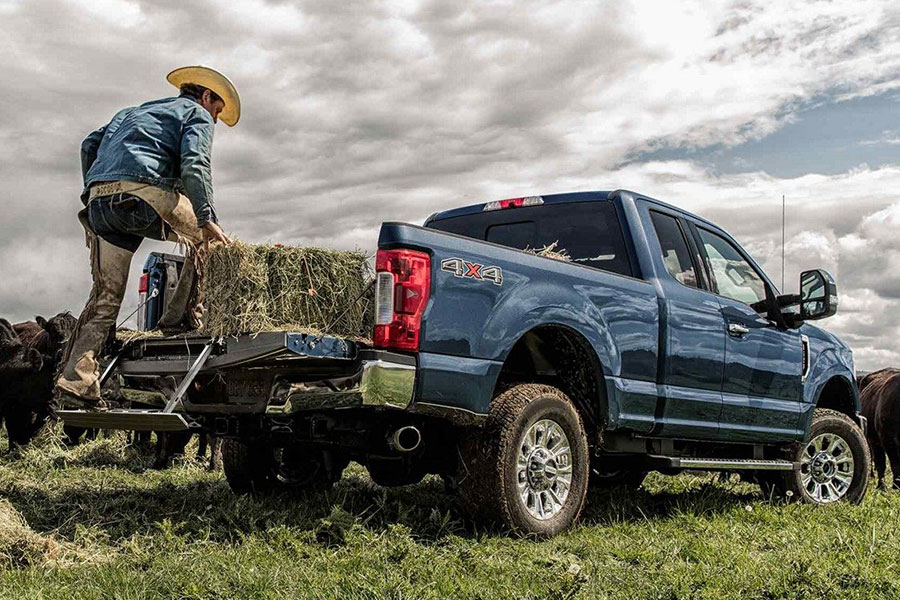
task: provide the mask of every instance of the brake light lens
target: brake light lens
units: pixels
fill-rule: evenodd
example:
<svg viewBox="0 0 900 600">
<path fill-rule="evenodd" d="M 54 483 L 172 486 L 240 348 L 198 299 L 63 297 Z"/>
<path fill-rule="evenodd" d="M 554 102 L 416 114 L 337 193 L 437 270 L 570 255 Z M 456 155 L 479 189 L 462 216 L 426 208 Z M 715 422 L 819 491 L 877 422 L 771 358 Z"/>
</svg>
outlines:
<svg viewBox="0 0 900 600">
<path fill-rule="evenodd" d="M 149 273 L 145 273 L 140 276 L 139 283 L 139 287 L 138 289 L 139 293 L 146 293 L 149 288 Z"/>
<path fill-rule="evenodd" d="M 538 196 L 530 196 L 532 197 L 513 198 L 490 202 L 484 205 L 483 212 L 533 206 L 543 205 L 544 201 L 542 197 Z"/>
<path fill-rule="evenodd" d="M 403 249 L 396 250 L 379 250 L 376 256 L 376 293 L 374 343 L 375 347 L 411 351 L 418 350 L 422 318 L 426 307 L 430 292 L 430 257 L 427 253 Z"/>
</svg>

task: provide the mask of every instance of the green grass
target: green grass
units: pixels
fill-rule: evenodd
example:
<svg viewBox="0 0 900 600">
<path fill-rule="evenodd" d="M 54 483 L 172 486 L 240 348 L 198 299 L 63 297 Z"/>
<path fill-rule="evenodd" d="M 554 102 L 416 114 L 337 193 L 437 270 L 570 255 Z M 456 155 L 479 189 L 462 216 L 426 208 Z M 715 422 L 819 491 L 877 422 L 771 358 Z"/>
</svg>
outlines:
<svg viewBox="0 0 900 600">
<path fill-rule="evenodd" d="M 467 521 L 439 480 L 433 477 L 416 486 L 387 490 L 374 485 L 359 466 L 353 466 L 329 495 L 233 497 L 220 473 L 206 473 L 201 463 L 186 458 L 165 472 L 148 471 L 149 458 L 114 437 L 69 450 L 49 442 L 16 456 L 0 456 L 0 497 L 8 499 L 36 533 L 54 542 L 57 549 L 43 559 L 9 560 L 0 566 L 0 598 L 121 599 L 190 598 L 742 598 L 897 598 L 900 591 L 900 493 L 871 491 L 862 506 L 767 505 L 756 486 L 706 475 L 652 476 L 638 493 L 592 493 L 581 523 L 571 531 L 543 543 L 515 538 Z"/>
</svg>

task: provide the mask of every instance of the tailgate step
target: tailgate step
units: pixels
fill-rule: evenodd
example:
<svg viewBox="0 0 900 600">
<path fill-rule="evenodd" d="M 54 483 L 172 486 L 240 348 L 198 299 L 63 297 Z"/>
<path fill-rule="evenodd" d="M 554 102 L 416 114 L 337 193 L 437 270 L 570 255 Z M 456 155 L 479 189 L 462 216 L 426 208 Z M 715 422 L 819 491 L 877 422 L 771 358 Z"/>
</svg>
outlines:
<svg viewBox="0 0 900 600">
<path fill-rule="evenodd" d="M 781 470 L 786 471 L 799 470 L 800 463 L 777 459 L 767 460 L 761 459 L 697 458 L 662 456 L 649 456 L 650 461 L 655 467 L 680 469 L 699 470 Z"/>
<path fill-rule="evenodd" d="M 81 410 L 58 410 L 57 415 L 64 421 L 66 425 L 85 428 L 139 431 L 183 431 L 191 428 L 182 414 L 155 410 L 117 409 L 102 412 Z"/>
<path fill-rule="evenodd" d="M 209 340 L 191 365 L 182 381 L 169 399 L 163 410 L 117 409 L 106 411 L 58 410 L 57 415 L 68 425 L 77 427 L 137 431 L 183 431 L 190 428 L 188 423 L 181 414 L 173 412 L 180 404 L 188 389 L 211 355 L 214 343 Z M 120 360 L 123 353 L 119 353 L 103 374 L 103 381 L 108 377 Z"/>
</svg>

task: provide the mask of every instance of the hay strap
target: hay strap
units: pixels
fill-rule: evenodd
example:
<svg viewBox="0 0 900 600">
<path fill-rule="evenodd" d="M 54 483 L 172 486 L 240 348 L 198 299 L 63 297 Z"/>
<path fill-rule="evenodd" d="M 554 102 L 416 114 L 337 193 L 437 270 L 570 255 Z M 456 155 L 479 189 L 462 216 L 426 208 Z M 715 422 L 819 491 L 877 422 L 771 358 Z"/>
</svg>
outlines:
<svg viewBox="0 0 900 600">
<path fill-rule="evenodd" d="M 159 288 L 154 288 L 154 289 L 143 302 L 141 302 L 135 310 L 123 319 L 120 322 L 116 327 L 116 331 L 123 326 L 125 322 L 133 316 L 152 299 L 157 297 L 159 293 Z"/>
<path fill-rule="evenodd" d="M 350 310 L 361 299 L 369 292 L 376 282 L 374 279 L 369 282 L 358 296 L 348 304 L 345 308 L 324 330 L 326 332 L 319 336 L 320 339 L 336 325 Z"/>
</svg>

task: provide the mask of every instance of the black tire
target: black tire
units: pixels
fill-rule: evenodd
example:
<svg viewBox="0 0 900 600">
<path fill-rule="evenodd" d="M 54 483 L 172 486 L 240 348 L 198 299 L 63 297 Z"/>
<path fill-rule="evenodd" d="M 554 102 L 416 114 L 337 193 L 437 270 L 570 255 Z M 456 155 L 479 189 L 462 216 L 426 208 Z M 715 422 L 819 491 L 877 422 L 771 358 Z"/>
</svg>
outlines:
<svg viewBox="0 0 900 600">
<path fill-rule="evenodd" d="M 425 475 L 425 471 L 401 460 L 381 459 L 370 459 L 366 466 L 370 476 L 374 482 L 380 486 L 387 487 L 395 487 L 409 485 L 413 485 L 421 482 Z"/>
<path fill-rule="evenodd" d="M 860 428 L 845 414 L 829 409 L 815 409 L 811 426 L 805 441 L 791 452 L 790 460 L 804 462 L 802 469 L 784 475 L 784 489 L 793 500 L 816 504 L 823 504 L 838 501 L 860 503 L 867 492 L 871 460 L 868 444 Z M 815 451 L 816 440 L 822 440 L 824 445 L 832 445 L 837 437 L 844 443 L 838 443 L 833 454 L 826 452 L 824 456 L 831 456 L 835 461 L 824 458 L 818 461 L 814 458 L 822 454 Z M 845 467 L 834 464 L 846 456 L 848 451 L 853 461 L 852 470 L 847 462 Z M 834 468 L 839 470 L 837 476 L 828 480 L 829 472 L 834 472 Z M 841 479 L 840 470 L 844 468 L 848 470 Z M 819 482 L 818 477 L 822 477 L 824 483 Z M 782 484 L 778 482 L 774 491 Z"/>
<path fill-rule="evenodd" d="M 227 438 L 222 441 L 222 464 L 225 475 L 231 489 L 237 494 L 261 493 L 270 491 L 277 482 L 273 476 L 274 462 L 272 453 L 257 443 L 249 443 L 242 440 Z"/>
<path fill-rule="evenodd" d="M 569 528 L 578 518 L 584 505 L 587 488 L 590 458 L 582 421 L 569 398 L 557 388 L 538 384 L 520 384 L 503 392 L 492 401 L 489 418 L 483 428 L 464 437 L 460 443 L 461 461 L 459 479 L 460 495 L 468 510 L 476 517 L 500 522 L 517 534 L 549 537 Z M 544 459 L 551 454 L 541 450 L 539 443 L 534 443 L 529 450 L 525 436 L 534 430 L 536 437 L 546 436 L 547 444 L 555 439 L 557 444 L 562 443 L 558 430 L 565 434 L 569 450 L 562 461 Z M 535 515 L 535 511 L 544 512 L 545 501 L 552 492 L 558 498 L 564 494 L 558 507 L 552 506 L 544 518 Z M 518 463 L 520 452 L 528 465 L 520 468 Z M 567 485 L 563 479 L 570 469 L 571 478 Z M 520 480 L 527 488 L 520 494 Z"/>
<path fill-rule="evenodd" d="M 338 480 L 349 463 L 347 458 L 337 453 L 311 449 L 300 446 L 273 447 L 260 442 L 249 442 L 233 439 L 224 439 L 222 443 L 222 466 L 231 489 L 237 494 L 262 493 L 280 490 L 301 491 L 318 491 L 330 488 Z"/>
</svg>

